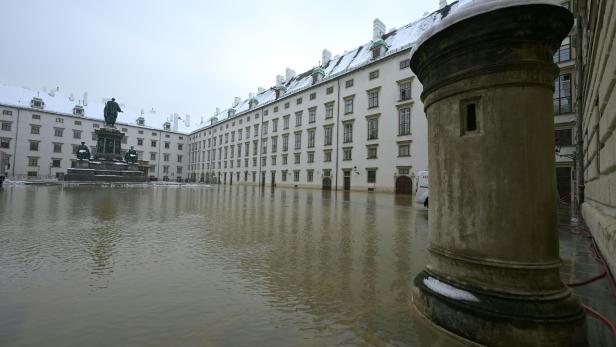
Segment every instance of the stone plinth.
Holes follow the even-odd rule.
[[[121,161],[123,160],[121,153],[121,142],[124,135],[122,132],[114,128],[105,127],[95,130],[97,137],[97,141],[96,152],[94,156],[94,160],[103,160],[110,161],[114,160]]]
[[[416,292],[412,300],[419,312],[439,326],[468,340],[492,346],[586,346],[584,311],[560,279],[556,209],[557,199],[554,164],[554,124],[552,110],[553,83],[558,71],[551,57],[573,25],[573,15],[561,6],[519,1],[501,2],[502,8],[494,8],[498,1],[475,1],[468,8],[448,13],[451,7],[442,10],[444,20],[423,37],[411,60],[411,67],[423,85],[422,98],[428,120],[430,193],[428,266],[415,280]]]

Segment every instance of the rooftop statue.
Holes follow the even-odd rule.
[[[136,151],[134,150],[134,146],[131,146],[129,150],[126,152],[125,157],[124,156],[126,162],[131,163],[136,163],[138,159],[138,155]]]
[[[112,98],[112,100],[107,102],[104,108],[104,114],[105,124],[111,127],[115,127],[115,123],[118,115],[118,112],[123,112],[120,107],[118,103],[115,100],[115,98]]]
[[[85,142],[81,142],[81,145],[78,146],[76,154],[78,160],[90,160],[91,157],[89,149],[85,144]]]

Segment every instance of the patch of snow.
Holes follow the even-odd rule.
[[[423,283],[430,289],[435,292],[449,298],[456,300],[479,302],[479,300],[476,296],[469,292],[461,289],[456,288],[446,283],[442,282],[435,278],[431,277],[423,278]]]

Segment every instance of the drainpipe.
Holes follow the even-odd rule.
[[[335,127],[336,131],[336,155],[335,176],[335,191],[338,191],[339,157],[339,128],[340,106],[340,78],[338,78],[337,81],[337,106],[336,125]]]
[[[20,114],[20,110],[18,107],[17,112],[17,119],[16,126],[15,139],[14,150],[12,168],[12,175],[14,178],[15,174],[15,165],[17,156],[16,156],[18,141],[19,124]]]
[[[584,157],[583,134],[583,114],[584,106],[583,91],[584,71],[582,50],[583,48],[583,17],[578,14],[576,26],[576,57],[577,79],[576,92],[576,111],[577,115],[576,124],[576,156],[575,160],[577,161],[576,176],[577,186],[575,187],[576,191],[576,199],[572,202],[575,206],[573,217],[579,220],[581,217],[581,205],[584,201],[584,191],[585,187],[584,176]]]

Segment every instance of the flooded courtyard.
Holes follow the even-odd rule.
[[[416,321],[411,313],[412,278],[424,267],[427,239],[427,213],[413,209],[411,197],[368,193],[342,193],[289,189],[263,190],[248,186],[117,187],[47,187],[13,186],[0,190],[0,346],[159,345],[271,345],[290,346],[313,345],[421,345]]]

